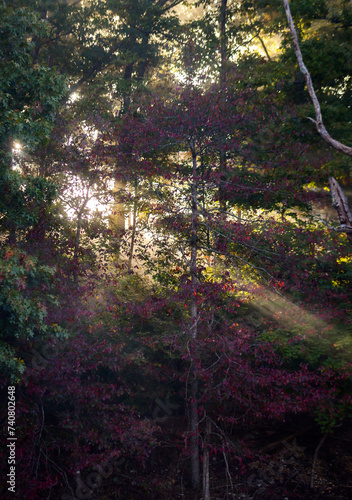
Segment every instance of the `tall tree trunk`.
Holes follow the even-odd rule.
[[[198,194],[197,160],[194,141],[192,138],[191,142],[192,164],[192,188],[191,211],[191,248],[190,271],[192,288],[190,309],[191,315],[191,340],[190,344],[191,360],[190,374],[191,378],[190,426],[191,436],[191,469],[192,485],[194,489],[198,489],[200,485],[199,445],[199,427],[198,404],[198,383],[195,363],[197,332],[198,315],[197,304],[198,281],[197,272],[197,239],[198,217],[198,206],[197,208]]]
[[[138,181],[136,177],[135,182],[135,189],[134,194],[133,211],[132,232],[130,246],[130,250],[128,266],[128,270],[131,271],[132,267],[133,256],[135,241],[136,229],[137,209],[138,209],[137,202],[137,191]]]
[[[123,97],[123,104],[122,113],[124,114],[128,113],[130,107],[131,99],[131,82],[134,63],[131,63],[126,65],[124,76],[124,80],[127,88],[125,90]]]
[[[73,259],[74,264],[74,268],[73,272],[74,280],[75,285],[78,285],[78,251],[79,247],[81,230],[82,224],[82,215],[81,210],[78,214],[77,225],[75,240],[74,254]]]
[[[227,68],[227,57],[228,47],[226,31],[227,13],[227,0],[221,0],[219,16],[220,40],[220,56],[221,60],[220,71],[220,86],[222,90],[226,84]]]
[[[129,112],[131,101],[132,81],[132,77],[133,71],[135,67],[135,63],[133,62],[128,64],[127,64],[125,68],[124,79],[126,87],[125,92],[123,98],[123,106],[122,113],[125,114]],[[138,63],[137,68],[137,81],[139,82],[143,80],[149,61],[144,59]],[[142,46],[142,53],[147,51],[149,40],[149,34],[143,35]],[[137,38],[133,37],[132,39],[134,43]]]
[[[220,90],[223,91],[226,89],[227,73],[228,45],[228,41],[226,32],[227,14],[227,0],[221,0],[219,14],[220,43],[220,55],[221,59],[219,80],[220,86]],[[226,152],[220,149],[220,173],[219,196],[220,211],[226,212],[226,202],[225,198],[226,182],[226,169],[227,165],[226,158]]]
[[[87,197],[86,197],[84,202],[81,207],[77,213],[77,226],[75,239],[74,254],[73,258],[74,266],[74,282],[77,286],[78,284],[78,253],[80,241],[81,232],[82,228],[82,217],[86,206],[90,199],[88,193],[88,189],[87,191]]]
[[[13,192],[13,186],[6,173],[11,171],[13,166],[13,139],[9,134],[3,141],[0,153],[1,155],[1,162],[0,167],[1,177],[0,182],[6,185],[9,193]],[[5,226],[9,233],[8,238],[8,243],[11,245],[16,245],[17,241],[16,229],[16,225],[13,219],[7,215],[5,221]]]
[[[206,427],[204,441],[203,464],[203,494],[204,500],[210,500],[210,465],[209,448],[211,428],[211,423],[210,419],[206,416]]]
[[[149,63],[149,61],[147,58],[141,60],[138,65],[137,76],[138,81],[140,82],[144,79],[145,73]],[[141,52],[146,54],[147,52],[149,41],[150,36],[149,33],[148,33],[143,36],[142,43],[142,50]]]

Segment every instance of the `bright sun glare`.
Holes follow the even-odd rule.
[[[60,197],[62,203],[66,214],[71,220],[75,220],[80,210],[84,207],[85,218],[89,220],[93,217],[94,213],[99,212],[105,219],[110,214],[112,201],[103,189],[95,184],[89,185],[82,179],[78,176],[74,176],[70,175],[68,179],[67,187],[63,192]],[[111,191],[113,187],[113,181],[111,181],[106,183],[105,187],[109,191]]]

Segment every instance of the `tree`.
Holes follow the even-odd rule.
[[[91,495],[99,486],[99,465],[91,477],[93,465],[111,463],[116,481],[134,482],[133,496],[174,496],[174,476],[160,480],[154,472],[166,449],[187,457],[191,465],[189,477],[193,488],[200,489],[202,461],[204,499],[211,497],[211,454],[219,454],[231,484],[247,451],[241,442],[246,424],[280,423],[287,415],[310,414],[326,433],[350,413],[351,403],[350,369],[347,365],[352,345],[347,325],[351,312],[351,264],[344,234],[333,232],[315,217],[318,204],[326,202],[326,195],[315,187],[324,184],[326,156],[307,133],[302,117],[306,104],[292,95],[294,67],[287,42],[282,57],[275,58],[269,48],[265,57],[236,53],[238,70],[234,71],[234,46],[243,46],[283,24],[279,1],[266,6],[259,0],[205,2],[205,18],[181,30],[172,9],[179,1],[143,0],[115,2],[31,2],[42,11],[42,24],[49,24],[49,35],[34,38],[27,64],[41,64],[51,53],[50,66],[62,58],[73,89],[81,91],[63,104],[47,142],[37,133],[30,155],[13,154],[13,166],[21,169],[17,177],[16,197],[4,199],[8,218],[16,222],[10,247],[3,247],[3,265],[0,271],[0,318],[4,339],[3,357],[11,355],[3,374],[19,378],[27,365],[19,390],[20,427],[18,446],[22,459],[21,482],[31,496],[62,495],[64,486],[74,496]],[[109,198],[109,182],[115,178],[123,183],[119,198],[134,215],[106,272],[93,273],[98,267],[92,248],[108,248],[108,232],[104,220],[87,220],[92,187],[100,200]],[[176,75],[167,82],[151,71],[168,44],[183,34],[188,43],[183,55],[187,65],[186,84],[175,85]],[[295,13],[303,33],[315,38],[314,18],[326,16],[324,2],[300,2]],[[116,495],[118,483],[106,481],[103,496]],[[206,41],[189,39],[189,33],[201,33],[207,33]],[[200,78],[203,65],[211,67],[211,78]],[[63,326],[71,336],[58,344],[54,337],[64,336]],[[173,417],[179,429],[174,433],[168,425]],[[189,417],[188,427],[181,418],[184,407]],[[66,213],[68,204],[75,215],[75,221]],[[320,95],[326,95],[322,77]],[[147,465],[142,473],[137,461]]]
[[[30,177],[25,178],[12,169],[14,141],[18,141],[22,147],[27,147],[29,151],[38,143],[47,139],[53,124],[55,111],[59,105],[60,100],[66,91],[65,79],[52,70],[44,66],[35,65],[32,58],[33,38],[45,36],[45,27],[38,17],[32,12],[25,8],[8,7],[4,4],[0,8],[2,28],[0,42],[0,48],[2,55],[2,61],[0,71],[0,92],[1,98],[0,121],[1,204],[0,209],[3,215],[2,225],[9,233],[9,239],[11,243],[15,243],[16,231],[32,224],[36,214],[27,209],[27,198],[33,196],[34,192],[38,200],[42,199],[49,203],[53,193],[53,185],[39,186],[40,182]]]
[[[2,27],[0,45],[2,60],[0,77],[1,105],[1,120],[0,139],[3,169],[5,157],[8,165],[10,161],[13,144],[16,140],[31,147],[40,141],[48,137],[54,118],[54,114],[65,91],[65,79],[54,70],[43,65],[35,64],[32,56],[33,38],[44,38],[47,32],[45,25],[36,14],[26,8],[18,8],[2,4],[1,9]]]
[[[44,204],[51,204],[56,193],[55,185],[33,176],[26,176],[15,170],[14,142],[18,141],[23,148],[33,149],[35,145],[47,139],[53,124],[54,114],[62,97],[66,91],[65,79],[54,70],[34,64],[32,55],[33,39],[45,36],[46,28],[37,16],[27,8],[21,8],[4,2],[0,7],[1,24],[0,45],[1,56],[0,77],[0,194],[1,230],[4,236],[1,251],[4,266],[2,272],[1,297],[2,337],[2,368],[9,377],[18,378],[21,366],[16,344],[35,336],[45,336],[53,333],[61,335],[63,331],[60,327],[54,332],[47,323],[48,310],[55,304],[54,296],[46,296],[41,300],[38,282],[42,281],[42,286],[50,289],[50,279],[55,272],[54,268],[39,263],[23,249],[18,249],[16,245],[26,231],[40,220]],[[7,237],[12,249],[3,243]],[[8,354],[8,360],[4,359],[4,353]]]
[[[152,175],[157,173],[173,180],[179,185],[186,204],[180,210],[170,205],[165,212],[165,204],[160,205],[160,209],[164,214],[164,223],[176,224],[180,235],[179,243],[189,255],[186,274],[190,277],[185,283],[185,292],[189,302],[189,322],[188,329],[190,360],[190,373],[191,387],[189,404],[190,408],[192,483],[194,488],[198,489],[200,482],[199,459],[199,447],[198,380],[196,365],[199,315],[198,302],[200,284],[199,279],[199,257],[202,219],[207,216],[200,211],[200,190],[205,184],[209,185],[212,167],[203,161],[210,155],[229,122],[236,123],[243,118],[239,111],[230,117],[229,111],[224,120],[224,103],[219,102],[215,91],[205,95],[199,89],[187,87],[176,100],[172,99],[165,105],[159,100],[153,101],[146,109],[143,105],[143,117],[135,119],[128,117],[124,120],[126,126],[118,140],[120,155],[127,155],[128,164],[138,170],[144,169]],[[181,148],[182,154],[190,157],[190,164],[187,158],[182,164],[175,163],[171,172],[157,166],[159,162],[164,163],[171,152],[177,152]],[[174,222],[169,217],[174,212],[179,212],[180,223]],[[232,103],[231,112],[236,111],[237,99]]]
[[[319,101],[315,92],[311,76],[303,61],[297,34],[293,21],[288,0],[283,0],[283,2],[292,38],[294,50],[296,55],[300,70],[305,78],[309,94],[315,109],[316,120],[311,119],[315,124],[318,132],[324,141],[337,150],[347,155],[352,156],[352,148],[332,138],[326,129],[323,123],[322,115]],[[337,210],[341,225],[339,229],[345,232],[352,245],[352,217],[347,200],[340,186],[334,177],[330,177],[329,182],[330,191],[333,201],[333,205]]]
[[[193,487],[198,488],[200,484],[199,455],[199,402],[206,400],[203,383],[211,391],[202,378],[206,371],[202,362],[209,359],[201,344],[216,332],[216,327],[208,327],[214,323],[214,308],[220,307],[221,288],[242,286],[251,291],[251,284],[230,278],[221,264],[211,273],[207,260],[212,254],[223,255],[229,266],[239,267],[237,259],[253,270],[253,279],[267,278],[273,286],[282,287],[269,270],[271,255],[277,254],[277,248],[265,248],[259,242],[257,220],[249,210],[263,207],[273,212],[280,210],[283,218],[288,207],[295,207],[307,199],[306,191],[297,189],[296,164],[289,176],[289,169],[298,150],[291,151],[291,155],[267,156],[251,138],[256,136],[268,116],[259,114],[256,105],[258,95],[250,90],[233,92],[227,87],[226,92],[215,86],[206,91],[192,84],[176,90],[174,95],[164,100],[161,96],[141,99],[135,112],[125,117],[108,142],[116,143],[120,165],[128,164],[133,171],[150,179],[150,195],[156,201],[150,203],[154,220],[150,226],[151,238],[155,243],[154,251],[163,264],[165,282],[184,301],[189,315],[183,326],[185,333],[183,350],[187,349],[189,366],[187,376],[190,386],[189,398],[192,476]],[[228,213],[223,213],[223,208],[219,203],[219,183],[224,181],[220,151],[227,151],[226,178]],[[267,236],[274,233],[278,225],[273,214],[272,222],[263,217],[263,229]],[[235,206],[246,207],[249,220],[242,223],[231,209]],[[275,148],[284,147],[285,141],[275,136]],[[152,266],[157,277],[159,266],[152,257]],[[176,266],[180,270],[178,279],[171,278]],[[307,388],[315,378],[307,376]],[[273,375],[279,384],[280,370]],[[242,332],[239,332],[239,342],[243,341]],[[264,260],[268,266],[259,264]],[[283,207],[283,192],[286,202]],[[291,199],[288,188],[292,190]]]

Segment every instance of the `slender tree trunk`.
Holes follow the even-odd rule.
[[[209,418],[206,418],[206,427],[204,441],[203,465],[203,494],[204,500],[210,500],[210,467],[209,448],[211,428],[211,422]]]
[[[130,250],[128,266],[128,267],[129,272],[132,268],[132,264],[133,256],[135,241],[136,229],[137,209],[138,209],[137,202],[137,179],[135,179],[135,190],[134,194],[133,211],[132,232],[130,246]]]
[[[131,99],[131,83],[133,68],[133,63],[131,63],[126,66],[124,75],[124,79],[126,86],[127,87],[123,96],[123,106],[122,113],[124,114],[128,113],[130,107]]]
[[[258,36],[257,36],[263,48],[269,62],[272,62],[272,60],[270,56],[266,46],[264,42],[264,41],[260,35],[259,33]]]
[[[76,286],[78,283],[78,268],[77,270],[78,264],[78,251],[79,247],[81,230],[82,224],[82,213],[80,212],[78,213],[77,226],[75,240],[74,254],[73,259],[74,265],[74,269],[73,273],[74,277],[74,282]]]
[[[135,241],[136,229],[137,207],[136,197],[137,195],[137,178],[135,184],[135,197],[133,207],[132,236],[131,237],[130,250],[128,266],[128,270],[130,271],[132,267],[133,254]],[[124,96],[124,101],[123,112],[125,113],[129,112],[131,101],[131,96],[132,74],[134,65],[132,63],[126,66],[124,78],[127,83],[128,81],[128,92]],[[139,62],[137,69],[137,80],[142,81],[144,77],[148,64],[148,60],[143,60]],[[149,35],[144,35],[142,45],[146,52],[149,41]]]
[[[191,440],[191,475],[192,485],[193,489],[198,490],[200,485],[200,474],[199,451],[199,427],[198,404],[198,398],[197,394],[198,390],[198,381],[195,373],[194,364],[192,363],[191,367],[191,371],[194,378],[193,379],[191,385],[191,393],[190,416]]]
[[[129,112],[131,101],[132,79],[132,75],[135,65],[133,62],[126,65],[124,76],[124,80],[126,85],[126,89],[123,98],[124,99],[122,113],[125,114]],[[139,82],[143,80],[146,71],[149,63],[148,59],[144,59],[138,62],[137,69],[137,81]],[[146,53],[147,51],[150,35],[148,34],[144,34],[142,42],[142,48],[141,53]],[[132,37],[132,42],[136,41],[136,37]]]
[[[191,307],[191,335],[190,350],[192,358],[190,370],[191,380],[190,424],[191,438],[191,469],[192,485],[194,489],[198,489],[200,485],[199,447],[199,427],[198,404],[198,383],[196,371],[195,362],[198,317],[197,302],[198,281],[197,272],[197,238],[198,216],[198,209],[197,205],[198,195],[197,160],[194,142],[192,138],[191,143],[192,163],[193,169],[191,209],[191,250],[190,269],[192,289],[190,309]]]
[[[228,49],[227,45],[226,25],[227,19],[227,0],[221,0],[219,16],[220,40],[220,55],[221,59],[220,74],[220,86],[222,90],[226,84],[227,68],[227,53]]]
[[[13,186],[8,178],[6,174],[12,170],[13,164],[13,139],[11,136],[7,136],[4,140],[2,145],[1,152],[1,163],[0,167],[2,175],[1,182],[7,184],[8,188],[10,192],[13,190]],[[8,238],[8,243],[11,245],[16,245],[17,241],[16,226],[13,219],[11,219],[7,214],[6,223],[5,221],[6,227],[9,233]]]
[[[191,218],[191,249],[190,270],[192,286],[191,311],[191,336],[194,341],[197,337],[197,299],[196,297],[198,281],[197,272],[197,240],[198,218],[198,205],[197,207],[198,196],[197,161],[194,143],[192,139],[191,153],[192,151],[192,165],[193,169],[192,174],[193,178],[192,183]]]
[[[220,6],[219,17],[220,39],[220,54],[221,60],[219,82],[221,91],[224,91],[226,87],[227,76],[228,42],[226,31],[227,15],[227,0],[221,0]],[[226,202],[225,198],[226,180],[226,152],[220,149],[220,168],[221,176],[220,174],[219,197],[220,209],[224,212],[226,212]]]
[[[77,286],[78,282],[78,252],[82,227],[82,217],[86,206],[90,199],[88,193],[88,189],[87,192],[87,196],[83,204],[79,210],[77,214],[77,226],[75,239],[75,243],[73,260],[75,268],[74,269],[74,282]]]

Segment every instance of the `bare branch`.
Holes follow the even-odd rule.
[[[352,148],[332,138],[326,129],[323,123],[320,104],[315,92],[312,80],[309,72],[304,63],[300,47],[296,30],[293,21],[288,0],[283,0],[283,2],[293,42],[293,46],[300,69],[305,78],[309,94],[313,103],[316,116],[315,121],[311,118],[309,119],[315,123],[318,132],[324,141],[337,150],[347,155],[352,156]]]
[[[293,21],[288,0],[283,0],[283,2],[293,42],[293,46],[300,69],[305,78],[309,94],[314,106],[316,116],[316,120],[308,118],[315,123],[318,132],[324,141],[340,152],[352,157],[352,148],[332,138],[326,129],[323,123],[320,104],[314,89],[313,83],[309,72],[304,63],[296,30]],[[332,203],[338,214],[341,226],[340,229],[345,228],[344,230],[352,246],[352,235],[350,231],[350,226],[352,226],[352,218],[346,197],[345,197],[341,188],[335,178],[330,177],[329,181],[329,185],[332,198]]]

